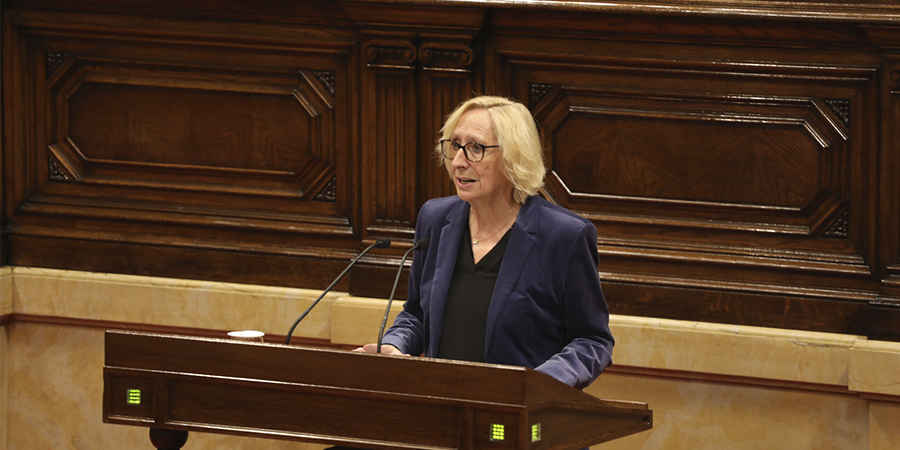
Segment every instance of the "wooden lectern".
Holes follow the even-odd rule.
[[[528,368],[412,357],[400,357],[276,344],[131,332],[106,332],[105,349],[103,422],[150,427],[153,444],[159,448],[176,449],[184,445],[188,431],[234,434],[373,449],[549,450],[581,448],[644,430],[652,427],[652,413],[644,403],[600,400]]]

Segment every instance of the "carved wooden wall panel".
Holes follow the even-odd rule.
[[[600,36],[590,18],[582,18],[586,36],[597,32],[596,46],[579,45],[584,35],[550,44],[548,39],[504,36],[491,43],[494,86],[507,86],[514,96],[530,105],[542,128],[548,165],[547,193],[553,200],[594,220],[600,236],[601,274],[614,312],[695,319],[701,315],[715,322],[730,314],[742,314],[744,323],[765,324],[781,309],[779,326],[800,328],[835,327],[860,317],[878,292],[880,242],[875,241],[877,153],[867,115],[879,102],[876,86],[882,55],[876,52],[828,49],[832,44],[810,42],[775,51],[752,39],[736,50],[727,29],[707,29],[698,43],[671,44],[672,36],[618,36],[606,32]],[[686,24],[660,23],[659,29],[694,33]],[[762,22],[756,34],[766,37],[777,32]],[[830,302],[827,311],[812,307],[811,299]],[[760,320],[737,310],[767,311]],[[551,46],[577,50],[548,56]],[[865,326],[860,322],[845,331],[866,334]],[[520,21],[498,15],[494,19],[505,24]],[[686,298],[696,299],[706,309],[698,310]],[[847,31],[845,44],[858,38]],[[640,41],[659,39],[653,46]],[[839,29],[828,33],[836,41]]]
[[[188,76],[163,70],[98,66],[71,56],[76,61],[54,74],[48,88],[51,94],[50,160],[57,164],[66,181],[77,185],[120,185],[127,179],[129,188],[165,189],[186,194],[181,200],[189,200],[188,193],[226,191],[228,198],[235,194],[294,199],[314,198],[334,176],[335,144],[334,104],[307,72],[284,74],[283,78],[262,81],[259,73],[245,77],[196,72]]]
[[[362,118],[362,166],[373,170],[364,171],[362,196],[363,212],[362,222],[366,224],[365,241],[373,241],[373,237],[386,236],[400,241],[400,247],[411,245],[418,207],[429,198],[452,194],[452,189],[446,176],[429,152],[445,117],[458,103],[470,97],[475,92],[473,67],[477,58],[471,44],[483,21],[484,11],[477,8],[448,8],[444,7],[406,8],[400,15],[396,6],[382,5],[377,2],[347,3],[342,6],[350,18],[362,28],[364,56],[361,81],[363,93]],[[393,260],[368,261],[376,267]],[[380,286],[373,290],[363,287],[364,292],[376,295]],[[364,263],[358,273],[368,273]]]
[[[117,271],[129,266],[128,272],[254,282],[260,270],[243,267],[265,253],[274,260],[288,257],[289,276],[281,284],[299,285],[318,284],[320,275],[339,265],[329,261],[320,268],[305,270],[311,258],[342,258],[358,249],[352,223],[358,203],[351,195],[359,172],[350,153],[356,128],[354,86],[346,81],[354,75],[355,42],[346,34],[312,26],[299,33],[286,26],[232,24],[223,28],[219,21],[184,21],[177,19],[133,18],[118,28],[110,17],[99,14],[24,12],[5,16],[15,23],[13,39],[22,49],[9,56],[27,63],[7,72],[28,87],[20,93],[27,106],[11,105],[10,113],[26,111],[33,122],[22,130],[31,143],[18,162],[4,165],[6,169],[20,168],[28,174],[18,198],[6,203],[8,215],[14,216],[11,248],[60,249],[54,253],[81,252],[91,244],[140,260],[142,264],[124,264],[100,252],[49,258],[40,253],[11,251],[13,264]],[[168,27],[163,38],[155,27],[159,19]],[[90,30],[97,23],[112,23],[103,32]],[[189,270],[181,264],[186,258],[196,263]],[[196,252],[197,259],[184,257],[186,252]]]
[[[417,59],[417,48],[413,43],[399,39],[391,40],[370,40],[365,43],[366,65],[363,90],[365,94],[363,109],[372,112],[372,121],[365,124],[362,135],[363,141],[362,166],[374,168],[364,176],[365,198],[375,207],[368,210],[369,214],[364,213],[363,222],[369,224],[368,232],[376,236],[407,237],[404,233],[413,225],[417,206],[408,189],[415,184],[416,162],[416,153],[402,150],[415,148],[417,144],[416,113],[417,107],[415,83],[415,63]]]
[[[387,296],[401,253],[411,245],[418,208],[429,198],[454,194],[453,187],[433,150],[443,119],[459,102],[479,92],[515,97],[530,107],[540,125],[549,170],[543,195],[595,222],[600,237],[601,273],[611,309],[616,313],[848,333],[900,340],[900,155],[900,14],[890,5],[729,2],[659,8],[639,2],[412,2],[401,0],[298,2],[226,0],[209,5],[162,0],[151,6],[131,1],[3,1],[3,263],[10,264],[323,288],[355,253],[379,237],[390,237],[396,245],[370,254],[338,288],[366,296]]]

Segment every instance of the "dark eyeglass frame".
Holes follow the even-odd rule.
[[[489,148],[499,148],[501,145],[491,145],[487,146],[476,142],[471,142],[462,144],[453,139],[443,139],[438,142],[441,147],[442,155],[446,158],[452,160],[460,149],[462,148],[465,158],[472,163],[477,163],[483,160],[485,150]],[[469,156],[469,150],[466,149],[470,146],[474,146],[473,150],[481,154],[481,158],[476,160]],[[451,144],[449,148],[453,150],[452,155],[448,155],[448,147],[444,144],[449,142]]]

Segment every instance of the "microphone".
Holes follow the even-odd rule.
[[[412,247],[404,253],[399,266],[388,302],[386,310],[379,330],[376,353],[381,353],[382,342],[384,331],[391,307],[394,296],[405,261],[410,253],[415,250],[424,250],[430,245],[430,238],[425,237],[416,241]]]
[[[293,332],[296,327],[303,318],[309,313],[312,308],[316,306],[319,302],[349,270],[352,267],[358,262],[358,260],[373,248],[387,248],[392,244],[389,238],[381,238],[376,240],[376,242],[368,247],[353,259],[350,263],[337,277],[292,325],[286,337],[285,344],[289,344]]]

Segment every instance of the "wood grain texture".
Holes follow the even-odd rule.
[[[426,0],[180,2],[5,0],[2,4],[3,196],[0,251],[3,264],[323,288],[358,251],[384,236],[396,244],[368,255],[338,288],[364,296],[387,297],[402,252],[411,246],[418,208],[430,198],[453,194],[453,188],[433,149],[444,118],[461,101],[479,92],[507,96],[529,105],[541,130],[548,172],[542,195],[592,220],[598,229],[602,276],[612,312],[627,314],[857,334],[900,341],[894,305],[900,304],[900,76],[900,28],[896,8],[882,3],[727,2],[692,5],[675,2],[473,2]]]
[[[329,444],[357,445],[372,448],[475,448],[532,449],[530,426],[538,419],[544,422],[548,439],[533,448],[554,450],[594,444],[651,428],[652,412],[642,403],[600,400],[528,368],[417,358],[386,358],[375,355],[273,344],[246,343],[224,340],[133,333],[107,332],[105,343],[104,392],[104,422],[190,431],[210,431]],[[503,438],[490,442],[492,424],[505,424]],[[128,389],[140,389],[140,402],[136,405],[126,403]],[[398,434],[392,424],[407,423],[414,432]]]

